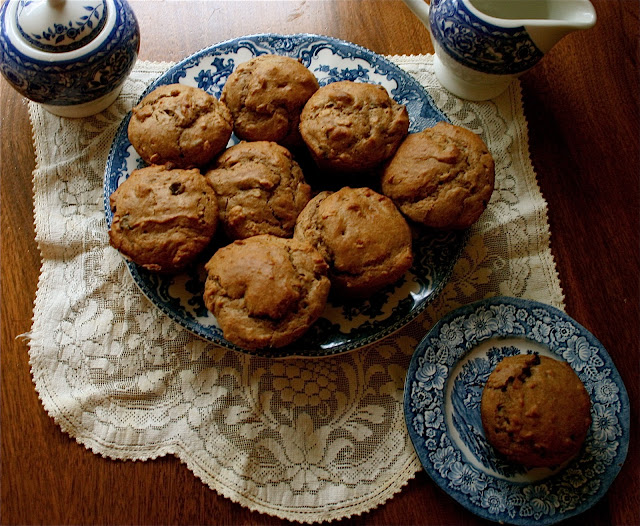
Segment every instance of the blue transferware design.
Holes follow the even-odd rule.
[[[126,0],[107,0],[104,4],[106,10],[113,10],[114,23],[105,25],[103,13],[86,11],[87,20],[69,21],[70,26],[51,28],[51,33],[68,38],[78,24],[91,31],[76,43],[81,47],[59,43],[45,31],[37,37],[30,34],[27,47],[19,47],[11,38],[12,34],[6,29],[11,22],[9,15],[13,9],[24,9],[31,2],[22,2],[15,7],[16,0],[7,0],[0,9],[0,71],[11,85],[20,93],[31,100],[51,106],[72,106],[92,102],[113,92],[121,86],[135,64],[140,44],[139,26],[132,10]],[[46,53],[48,45],[56,49]],[[94,22],[96,16],[100,17]]]
[[[425,231],[415,246],[414,265],[403,279],[365,301],[328,304],[324,314],[302,338],[286,348],[266,351],[248,351],[240,349],[224,339],[213,315],[207,311],[202,299],[205,277],[203,266],[215,249],[214,247],[189,269],[179,275],[171,277],[155,275],[132,263],[127,263],[133,278],[144,294],[159,308],[179,324],[205,339],[225,347],[251,354],[273,357],[302,356],[328,356],[360,348],[387,336],[413,320],[443,288],[466,241],[467,232],[430,233]],[[201,88],[218,98],[227,78],[239,64],[264,53],[287,55],[297,58],[316,75],[321,85],[340,80],[348,79],[383,84],[397,101],[407,106],[412,131],[418,131],[447,119],[437,108],[419,83],[388,60],[352,43],[315,35],[282,35],[267,34],[248,36],[221,43],[201,51],[175,65],[151,84],[142,97],[159,86],[178,82]],[[108,197],[130,173],[144,164],[131,145],[127,136],[130,114],[123,121],[117,133],[108,158],[104,184],[105,213],[109,226],[112,218]],[[238,140],[233,136],[230,144]]]
[[[16,15],[16,25],[22,37],[30,43],[34,48],[45,51],[57,53],[75,50],[85,45],[96,37],[104,27],[107,19],[106,0],[96,5],[82,5],[83,14],[76,20],[69,20],[67,24],[55,23],[39,33],[30,32],[24,29],[20,22],[21,16],[26,8],[33,4],[33,0],[20,0]]]
[[[472,13],[461,0],[432,0],[430,10],[430,29],[434,39],[449,55],[462,64],[474,70],[489,74],[512,75],[521,73],[529,69],[542,59],[543,54],[532,41],[524,27],[498,27],[480,19]]]
[[[404,407],[407,427],[418,456],[426,471],[440,487],[473,513],[490,520],[519,525],[543,525],[555,523],[586,511],[603,496],[617,475],[626,457],[629,438],[629,400],[620,376],[606,351],[593,335],[563,312],[545,304],[516,298],[499,297],[474,303],[453,311],[440,320],[418,346],[412,358],[406,378]],[[504,356],[535,352],[568,362],[583,382],[592,400],[592,424],[581,453],[570,462],[553,470],[540,468],[529,470],[508,461],[495,452],[485,438],[480,417],[480,397],[488,376]]]

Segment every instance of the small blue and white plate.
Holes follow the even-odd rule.
[[[414,244],[414,266],[400,281],[368,299],[350,304],[329,303],[324,314],[302,338],[286,348],[263,351],[247,351],[234,346],[224,338],[215,318],[205,307],[202,297],[205,278],[202,261],[178,275],[170,277],[154,274],[132,263],[126,262],[135,282],[152,303],[188,330],[216,344],[251,354],[269,356],[328,356],[356,349],[373,343],[406,325],[418,315],[445,285],[465,243],[467,232],[423,233]],[[314,73],[321,85],[340,80],[350,80],[384,85],[394,99],[407,107],[410,119],[410,131],[418,131],[448,119],[436,107],[431,98],[416,80],[385,58],[357,45],[328,37],[304,34],[287,36],[266,34],[243,37],[214,45],[187,58],[172,67],[151,84],[142,97],[160,85],[180,83],[201,88],[219,98],[227,78],[239,64],[265,53],[285,55],[297,58]],[[104,205],[107,222],[111,226],[112,214],[109,205],[109,196],[134,170],[145,165],[127,138],[129,114],[121,124],[109,154],[104,178]],[[238,141],[233,135],[230,145]]]
[[[629,400],[620,376],[607,352],[593,335],[563,312],[549,305],[516,298],[499,297],[474,303],[453,311],[441,319],[420,343],[411,360],[405,383],[404,411],[409,434],[422,465],[437,485],[470,511],[483,518],[509,524],[533,526],[552,524],[586,511],[604,495],[620,470],[627,453],[629,438]],[[591,398],[592,424],[580,454],[565,465],[554,470],[539,468],[529,470],[509,462],[497,455],[485,439],[480,416],[481,395],[488,377],[502,357],[523,353],[537,353],[568,362],[583,382]]]

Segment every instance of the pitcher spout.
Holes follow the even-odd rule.
[[[482,20],[497,27],[511,28],[519,26],[524,27],[537,47],[544,53],[548,52],[561,38],[574,31],[588,29],[594,26],[596,22],[596,15],[595,10],[590,0],[459,0],[467,5],[469,11]]]
[[[423,0],[403,0],[406,5],[419,20],[428,28],[429,26],[429,9],[430,5]]]
[[[553,4],[558,4],[557,14],[553,18],[543,19],[532,19],[522,21],[525,29],[536,46],[545,54],[565,36],[575,31],[588,29],[594,26],[597,18],[595,10],[593,6],[589,0],[553,0]]]

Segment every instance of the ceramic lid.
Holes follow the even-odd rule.
[[[16,10],[14,23],[20,38],[30,47],[48,53],[63,53],[75,50],[87,45],[97,37],[104,27],[107,19],[108,12],[106,0],[20,0]]]

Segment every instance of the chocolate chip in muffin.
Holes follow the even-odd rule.
[[[152,166],[132,171],[130,176],[110,195],[110,205],[113,215],[112,223],[109,232],[110,244],[129,259],[151,271],[166,273],[176,272],[186,267],[209,245],[217,229],[218,223],[218,208],[214,191],[199,170],[170,169],[165,166]]]

